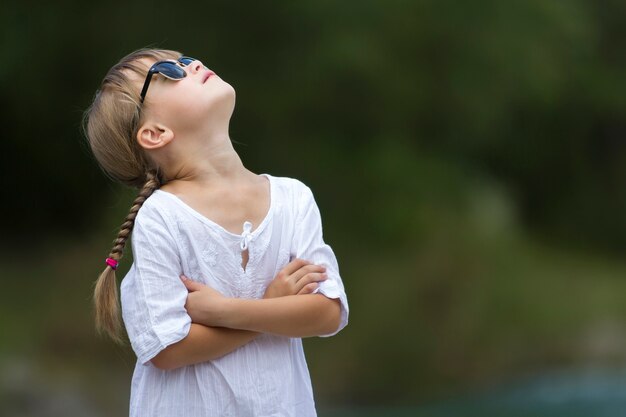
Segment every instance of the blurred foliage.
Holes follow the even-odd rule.
[[[184,4],[160,1],[91,3],[72,0],[51,3],[9,0],[0,7],[0,44],[6,58],[0,62],[0,98],[3,146],[0,176],[5,193],[2,268],[6,283],[0,304],[0,328],[5,336],[0,353],[9,358],[18,351],[47,363],[72,362],[72,369],[94,376],[116,362],[115,372],[132,373],[133,353],[95,340],[88,314],[91,285],[135,193],[108,182],[91,157],[80,132],[80,119],[108,68],[127,53],[142,46],[168,47],[200,58],[237,90],[237,105],[231,124],[231,137],[246,166],[254,171],[299,178],[312,187],[323,215],[325,237],[337,253],[351,304],[351,324],[336,338],[306,340],[315,390],[326,403],[411,402],[494,382],[529,369],[624,361],[625,263],[619,257],[626,247],[626,3],[615,0],[437,1],[433,0],[253,2],[223,1]],[[108,389],[124,404],[127,386]],[[23,293],[23,281],[34,288],[27,301],[13,295]],[[93,377],[94,385],[107,387],[106,378]]]
[[[312,183],[343,225],[353,217],[352,206],[366,206],[372,200],[366,190],[380,173],[376,153],[390,154],[400,146],[411,155],[434,155],[452,165],[464,165],[496,178],[512,192],[523,223],[555,239],[618,252],[626,247],[625,102],[625,6],[623,2],[560,1],[447,1],[275,2],[267,3],[216,1],[181,8],[168,2],[88,3],[68,0],[58,3],[8,2],[2,7],[2,49],[9,58],[0,63],[5,151],[2,174],[4,190],[21,196],[2,208],[12,220],[4,234],[26,242],[34,235],[57,233],[71,234],[90,229],[94,213],[101,213],[113,190],[91,161],[79,130],[80,118],[108,68],[126,53],[145,45],[173,48],[200,57],[238,90],[238,102],[231,126],[231,137],[244,145],[237,150],[252,169],[299,177]],[[419,161],[406,157],[392,180],[414,189]],[[368,222],[380,222],[378,212],[369,212]],[[440,179],[429,173],[430,186],[437,187]],[[351,198],[329,198],[349,192]],[[376,200],[385,201],[384,189]],[[66,207],[76,207],[69,216]],[[20,192],[37,188],[37,193]]]

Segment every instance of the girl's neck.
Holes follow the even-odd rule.
[[[234,149],[229,138],[226,140],[220,141],[220,145],[207,145],[179,155],[177,159],[167,170],[164,170],[166,182],[173,185],[174,183],[178,186],[194,186],[211,187],[220,184],[236,182],[244,179],[252,174],[243,164],[240,157]]]

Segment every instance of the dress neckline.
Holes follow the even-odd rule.
[[[240,239],[243,233],[245,233],[243,225],[247,222],[247,220],[242,223],[242,233],[233,233],[190,206],[180,198],[173,193],[159,189],[158,189],[153,192],[164,195],[168,195],[188,212],[204,223],[218,230],[224,234]],[[269,183],[270,195],[270,205],[267,213],[259,225],[248,234],[251,236],[255,236],[260,233],[271,219],[275,204],[275,191],[271,175],[267,174],[258,174],[267,178]]]

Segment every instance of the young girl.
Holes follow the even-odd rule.
[[[125,57],[109,71],[85,116],[85,130],[91,149],[105,174],[140,191],[119,233],[95,289],[96,325],[119,342],[121,330],[115,272],[131,229],[134,262],[121,284],[122,318],[132,346],[138,358],[131,386],[130,415],[156,417],[233,416],[316,416],[313,395],[302,346],[301,337],[334,335],[348,323],[348,304],[333,250],[323,242],[320,214],[310,189],[298,180],[266,174],[256,175],[245,168],[232,146],[228,129],[235,102],[235,89],[199,61],[168,50],[139,50]]]

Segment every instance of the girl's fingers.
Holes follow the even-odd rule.
[[[326,272],[326,268],[321,265],[310,264],[301,268],[292,274],[289,278],[290,281],[291,279],[294,283],[298,283],[301,279],[309,274],[314,273],[322,273]],[[306,284],[301,284],[304,285]]]
[[[313,289],[317,288],[318,283],[323,281],[327,279],[327,275],[324,273],[310,273],[306,275],[295,284],[295,293],[300,294],[303,289],[312,284],[314,284]]]
[[[284,275],[289,276],[291,275],[302,268],[307,265],[310,265],[310,262],[307,261],[302,259],[296,258],[291,262],[286,265],[281,271],[281,273],[286,274]]]
[[[300,295],[305,294],[310,294],[314,292],[317,288],[319,284],[317,282],[313,282],[306,285],[296,294]]]
[[[191,292],[200,290],[204,285],[198,282],[192,280],[183,275],[180,276],[182,282],[183,282],[187,289]]]

